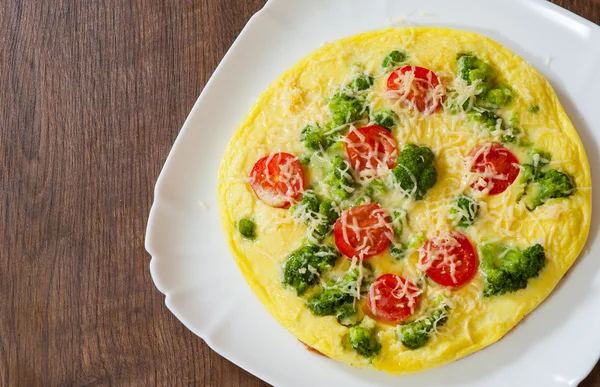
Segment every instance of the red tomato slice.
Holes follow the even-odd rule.
[[[272,207],[281,208],[289,208],[291,204],[298,202],[304,189],[304,174],[301,166],[296,157],[288,153],[274,153],[258,160],[255,164],[250,174],[250,179],[251,185],[257,196],[264,202]]]
[[[475,250],[467,237],[461,233],[453,231],[444,233],[427,241],[420,251],[420,268],[435,282],[443,286],[450,287],[458,287],[463,285],[473,278],[477,271],[479,262]]]
[[[357,257],[364,258],[373,256],[381,253],[389,246],[390,238],[393,238],[393,230],[388,221],[388,214],[379,204],[373,203],[368,203],[347,210],[342,213],[334,225],[334,235],[336,246],[342,253],[348,257]]]
[[[422,113],[428,114],[432,114],[442,107],[443,92],[438,78],[434,72],[425,68],[414,66],[403,66],[393,71],[388,78],[387,83],[387,87],[388,91],[397,91],[396,94],[408,104],[408,106],[412,106]]]
[[[373,125],[350,131],[346,138],[346,150],[352,167],[362,175],[374,176],[378,176],[383,168],[390,169],[394,168],[397,164],[398,152],[396,142],[390,133],[381,126]]]
[[[471,172],[476,173],[476,179],[470,187],[483,191],[487,190],[490,195],[496,195],[505,191],[516,179],[520,173],[519,162],[517,158],[506,148],[496,143],[489,143],[476,148],[470,155],[473,159],[471,168]]]
[[[411,282],[403,278],[393,274],[384,274],[376,279],[376,280],[371,286],[367,298],[367,305],[372,314],[379,319],[388,322],[398,322],[404,320],[413,314],[418,301],[418,297],[422,291],[415,285]]]

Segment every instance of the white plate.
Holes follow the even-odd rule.
[[[598,179],[598,141],[600,137],[600,109],[598,94],[600,85],[600,27],[543,0],[423,0],[419,1],[373,0],[270,0],[262,10],[252,17],[209,81],[187,119],[175,143],[157,183],[146,238],[146,248],[153,258],[149,266],[156,285],[166,296],[166,305],[188,328],[201,337],[218,353],[271,384],[282,387],[333,386],[545,386],[577,385],[593,367],[600,355],[600,243],[597,238],[599,222],[597,215],[593,217],[588,243],[577,263],[548,299],[516,328],[496,344],[466,358],[433,370],[408,376],[392,377],[380,372],[356,369],[310,353],[270,316],[250,291],[231,256],[222,233],[217,208],[217,172],[226,144],[249,108],[262,91],[282,72],[323,43],[361,32],[397,25],[433,25],[478,31],[503,44],[530,62],[549,79],[578,131],[587,151],[594,179]],[[593,201],[598,204],[600,191],[595,189]]]

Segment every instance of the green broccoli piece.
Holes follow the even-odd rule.
[[[494,113],[490,111],[486,110],[481,111],[475,110],[471,110],[469,113],[469,117],[474,121],[478,122],[482,125],[484,129],[491,131],[495,130],[499,127],[501,128],[503,124],[503,119]]]
[[[421,232],[413,236],[410,241],[408,247],[411,248],[415,248],[420,246],[424,244],[427,240],[426,236]]]
[[[404,52],[398,51],[400,50],[393,50],[383,59],[381,67],[385,69],[396,66],[407,61],[408,57],[408,55]]]
[[[507,105],[512,101],[514,93],[510,87],[504,84],[493,85],[495,79],[497,74],[493,67],[472,55],[460,55],[458,61],[458,72],[460,77],[470,85],[478,80],[477,87],[479,93],[476,99],[476,105],[488,109],[498,109]]]
[[[496,78],[496,73],[493,67],[484,62],[480,61],[476,56],[470,55],[461,55],[458,60],[458,72],[461,78],[466,81],[469,86],[476,81],[481,81],[478,85],[478,89],[485,91],[491,87],[491,82]]]
[[[513,128],[504,128],[506,134],[503,134],[501,139],[501,143],[503,144],[512,143],[516,143],[517,141],[517,136],[521,133],[521,129],[516,127],[511,127]]]
[[[298,218],[305,219],[307,224],[312,227],[313,238],[321,239],[327,236],[331,232],[331,228],[339,216],[334,206],[332,200],[326,199],[322,201],[318,198],[314,190],[307,190],[302,196],[302,200],[290,209],[291,213]]]
[[[333,205],[333,201],[326,199],[321,201],[313,190],[307,190],[303,195],[302,200],[290,209],[291,213],[301,219],[305,219],[308,225],[313,227],[312,234],[314,238],[321,239],[330,233],[333,225],[339,216],[339,215]]]
[[[404,245],[398,244],[390,244],[390,255],[397,260],[399,260],[405,258],[406,254],[406,248]]]
[[[417,349],[424,346],[428,342],[430,337],[428,331],[423,328],[422,324],[414,327],[414,329],[411,325],[405,326],[408,328],[403,328],[401,334],[401,341],[405,347],[412,350]]]
[[[540,108],[539,105],[535,104],[533,104],[529,107],[528,111],[532,114],[535,114],[539,112]]]
[[[390,131],[397,125],[396,122],[397,116],[392,110],[384,109],[385,110],[380,110],[372,113],[370,117],[370,121],[377,125],[378,125]]]
[[[299,157],[298,158],[299,163],[303,166],[306,166],[310,164],[312,156],[312,153],[307,153],[303,154]]]
[[[363,318],[363,314],[357,309],[353,303],[346,303],[337,309],[336,318],[339,323],[344,326],[351,326],[360,323],[361,319]]]
[[[411,322],[401,326],[399,330],[399,339],[406,348],[413,350],[417,349],[426,345],[430,338],[433,329],[442,326],[448,319],[448,315],[449,307],[444,304],[430,312],[429,316],[420,320]]]
[[[361,119],[364,112],[363,100],[346,94],[347,93],[340,92],[331,97],[328,102],[328,106],[332,119],[331,125],[335,128],[354,121]]]
[[[522,167],[522,182],[528,183],[536,180],[541,177],[543,173],[542,170],[551,160],[551,156],[548,152],[536,149],[532,149],[530,153],[532,158],[532,164],[524,164]]]
[[[339,202],[350,198],[351,194],[345,187],[352,187],[354,184],[354,179],[351,173],[351,168],[349,163],[336,154],[332,161],[332,168],[328,175],[326,176],[324,181],[330,188],[330,192],[334,198]]]
[[[373,330],[358,326],[350,327],[348,338],[351,348],[359,354],[365,357],[374,357],[379,353],[381,349],[381,345],[378,341],[374,330]]]
[[[307,307],[317,316],[322,316],[337,315],[338,309],[349,303],[353,303],[354,297],[351,295],[343,292],[339,289],[334,287],[326,289],[321,293],[310,298],[307,303]]]
[[[289,209],[294,214],[300,212],[301,215],[308,213],[318,213],[320,205],[320,201],[316,194],[313,190],[308,190],[304,192],[301,201],[294,206]]]
[[[406,216],[406,212],[403,210],[400,211],[396,210],[392,214],[391,218],[391,222],[394,233],[395,238],[401,238],[404,226],[404,220]]]
[[[381,197],[386,194],[387,190],[387,188],[384,183],[380,180],[372,180],[365,188],[365,194],[373,201],[374,201],[379,197]]]
[[[515,143],[517,138],[516,136],[521,133],[521,129],[513,126],[507,126],[504,120],[496,114],[488,110],[472,110],[468,113],[471,120],[480,123],[483,128],[492,132],[498,130],[500,130],[505,133],[502,136],[502,143]]]
[[[521,175],[521,181],[526,184],[532,181],[536,178],[536,176],[539,171],[539,169],[530,164],[523,164],[522,167],[520,177]]]
[[[349,85],[350,88],[355,91],[363,91],[369,89],[374,83],[374,77],[366,74],[364,74],[354,79]]]
[[[316,316],[336,316],[340,324],[345,325],[351,325],[351,322],[361,318],[361,314],[355,307],[355,300],[354,296],[356,289],[359,273],[357,269],[350,272],[336,282],[329,282],[324,290],[320,293],[310,298],[307,302],[307,306]],[[367,268],[363,267],[363,282],[361,285],[361,293],[368,284],[368,280],[371,276],[370,272]]]
[[[302,129],[301,134],[301,140],[307,149],[318,152],[326,150],[331,146],[333,142],[330,137],[326,135],[322,127],[318,125],[307,125]]]
[[[421,147],[411,144],[407,144],[401,152],[398,158],[398,165],[392,170],[395,180],[403,190],[412,193],[416,200],[421,200],[429,189],[434,186],[437,181],[437,170],[433,164],[434,160],[434,155],[432,151],[425,146]]]
[[[241,235],[245,238],[250,240],[254,240],[256,236],[255,225],[254,221],[248,218],[243,218],[239,220],[238,225],[238,229]]]
[[[333,200],[325,199],[320,203],[318,211],[321,219],[322,219],[318,226],[315,228],[315,232],[314,236],[318,239],[320,239],[330,234],[332,230],[332,227],[336,221],[338,219],[339,215],[333,205]]]
[[[295,289],[298,296],[304,294],[307,289],[317,283],[321,274],[326,270],[332,267],[340,254],[335,248],[327,246],[321,246],[307,245],[293,252],[283,264],[284,279],[282,283]]]
[[[531,211],[535,210],[538,206],[543,205],[548,199],[569,197],[575,192],[575,188],[569,176],[554,169],[543,172],[539,171],[539,168],[534,168],[534,173],[533,178],[526,187],[525,192],[525,206]]]
[[[407,246],[400,241],[402,236],[404,225],[405,218],[406,214],[404,211],[394,211],[391,217],[391,224],[394,231],[394,236],[397,243],[390,244],[390,255],[394,258],[398,260],[404,258],[407,250]]]
[[[537,149],[533,149],[531,152],[531,156],[533,160],[533,165],[538,168],[541,168],[549,164],[551,160],[551,154],[548,152]]]
[[[526,288],[528,279],[536,277],[545,265],[545,255],[543,247],[539,244],[533,245],[522,251],[495,244],[485,244],[480,247],[482,259],[481,266],[486,275],[484,289],[483,293],[485,297],[514,292]]]
[[[476,104],[481,107],[488,109],[499,109],[509,104],[512,100],[513,96],[513,92],[511,88],[503,84],[501,84],[496,87],[487,89],[487,91],[477,96]]]
[[[478,214],[479,206],[477,202],[473,198],[466,196],[461,196],[456,199],[454,203],[450,208],[449,212],[450,216],[458,227],[465,228],[471,225],[474,221]]]

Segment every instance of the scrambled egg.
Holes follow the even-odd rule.
[[[375,368],[393,374],[418,372],[458,359],[496,342],[545,299],[577,258],[587,238],[591,215],[591,181],[588,163],[581,141],[548,82],[525,61],[497,43],[479,34],[448,29],[416,27],[368,32],[327,44],[307,56],[278,78],[258,99],[233,136],[224,155],[219,175],[219,196],[222,225],[235,259],[253,291],[272,315],[301,341],[330,357],[360,367]],[[517,117],[523,132],[523,141],[552,154],[550,165],[572,176],[578,190],[569,198],[552,200],[532,212],[518,199],[524,187],[519,179],[500,195],[479,197],[481,207],[478,221],[463,231],[475,245],[488,241],[512,244],[521,248],[540,242],[546,253],[546,265],[537,278],[530,279],[525,290],[483,298],[484,273],[480,271],[470,283],[454,291],[431,285],[426,286],[416,314],[423,312],[430,300],[442,293],[452,304],[450,318],[425,347],[414,350],[406,349],[397,338],[397,326],[373,320],[382,349],[376,357],[368,359],[351,350],[343,343],[349,329],[339,324],[333,316],[316,317],[306,308],[306,300],[282,285],[282,264],[290,253],[305,244],[306,225],[294,221],[287,210],[270,207],[258,199],[248,183],[249,172],[257,160],[273,152],[287,152],[299,157],[307,151],[300,141],[300,131],[307,124],[328,121],[327,97],[333,95],[339,85],[347,84],[359,71],[375,76],[371,97],[374,107],[389,107],[385,94],[388,73],[380,65],[391,50],[400,50],[409,54],[408,63],[435,71],[445,89],[450,90],[457,75],[457,53],[471,53],[496,68],[500,78],[514,90],[514,102],[501,111],[503,117]],[[408,143],[424,145],[433,150],[439,176],[436,184],[421,201],[412,202],[409,209],[410,229],[405,232],[425,238],[452,227],[448,215],[449,203],[464,189],[465,159],[474,148],[491,140],[490,133],[480,129],[463,116],[444,109],[424,118],[394,106],[399,122],[394,134],[399,148]],[[410,248],[404,260],[394,260],[387,252],[367,260],[378,274],[395,273],[417,283],[421,277],[417,270],[418,250]],[[256,241],[245,240],[236,229],[237,221],[250,216],[256,224]],[[527,147],[506,144],[522,164],[531,162]],[[323,178],[316,163],[304,168],[308,185]],[[396,199],[391,192],[383,201],[384,206],[393,204]]]

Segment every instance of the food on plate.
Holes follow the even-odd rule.
[[[396,374],[417,372],[456,360],[496,342],[548,296],[584,248],[591,217],[591,181],[588,163],[581,141],[548,82],[530,65],[504,47],[479,34],[440,28],[413,27],[367,32],[320,47],[279,77],[258,99],[230,141],[220,168],[219,199],[222,225],[238,265],[255,294],[273,316],[304,344],[331,358],[359,367],[373,368]]]

